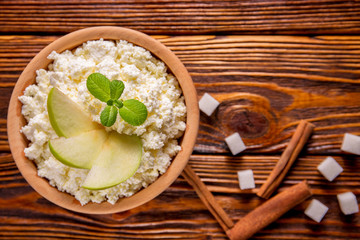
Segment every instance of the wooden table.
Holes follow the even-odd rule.
[[[226,239],[226,235],[181,175],[171,187],[155,199],[130,211],[108,215],[92,215],[80,214],[57,207],[40,196],[28,185],[17,169],[9,150],[6,131],[7,108],[12,90],[20,74],[32,57],[48,44],[68,32],[91,26],[120,26],[135,29],[151,35],[169,47],[184,63],[192,77],[200,98],[206,91],[222,103],[210,118],[201,113],[201,123],[197,143],[189,163],[215,196],[217,201],[235,222],[264,201],[254,194],[266,179],[289,140],[300,119],[305,119],[315,124],[316,128],[311,139],[278,190],[281,191],[306,178],[313,189],[314,197],[330,208],[321,223],[316,223],[304,215],[304,210],[312,198],[299,205],[278,220],[255,235],[253,239],[360,239],[360,214],[344,216],[339,209],[336,194],[352,190],[360,201],[360,157],[341,152],[340,147],[344,133],[349,132],[360,136],[360,2],[328,0],[310,1],[168,1],[100,1],[95,0],[73,1],[19,1],[1,0],[0,6],[0,239]],[[343,173],[331,183],[319,174],[316,167],[327,156],[333,156],[344,169]],[[235,156],[231,155],[223,139],[234,132],[239,132],[248,148],[245,152]],[[252,168],[257,189],[243,191],[239,189],[236,171]]]

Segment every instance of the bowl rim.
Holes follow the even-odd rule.
[[[145,34],[135,30],[121,27],[92,27],[75,31],[59,38],[48,45],[37,54],[30,62],[23,71],[14,87],[9,104],[7,120],[7,127],[8,139],[11,152],[17,166],[22,175],[33,189],[46,199],[55,204],[66,209],[81,213],[96,214],[105,214],[125,211],[141,205],[153,199],[167,189],[176,179],[179,176],[186,165],[192,153],[196,140],[199,124],[199,113],[198,100],[196,90],[190,75],[185,67],[174,53],[159,41]],[[50,185],[48,179],[37,176],[37,168],[34,162],[25,157],[24,150],[28,144],[24,135],[20,133],[21,127],[25,125],[26,121],[21,113],[21,103],[18,99],[28,85],[35,83],[36,71],[41,68],[46,69],[51,62],[47,57],[52,51],[61,52],[67,50],[71,50],[87,41],[101,39],[108,40],[125,40],[136,45],[144,48],[166,64],[168,68],[177,78],[184,95],[187,112],[186,121],[186,128],[182,138],[181,145],[182,149],[172,160],[171,164],[165,173],[146,188],[143,188],[132,196],[127,198],[120,198],[114,205],[107,202],[97,203],[90,202],[83,206],[70,194],[59,191],[57,188]]]

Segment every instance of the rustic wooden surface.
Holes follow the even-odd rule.
[[[89,26],[108,25],[128,27],[150,34],[172,49],[188,69],[195,83],[200,98],[207,91],[222,103],[211,117],[201,114],[201,123],[197,143],[189,163],[213,193],[216,199],[235,222],[264,201],[254,195],[270,172],[290,138],[299,120],[306,119],[316,125],[313,136],[280,187],[280,191],[307,178],[313,190],[314,197],[331,208],[321,223],[314,222],[302,213],[311,199],[299,205],[272,224],[255,235],[253,239],[359,239],[360,213],[344,217],[338,206],[336,194],[351,190],[360,201],[360,157],[339,151],[343,134],[348,131],[360,136],[360,2],[356,1],[200,1],[65,1],[53,1],[0,1],[0,239],[222,239],[226,239],[226,235],[181,175],[172,186],[157,198],[142,206],[126,212],[108,215],[91,215],[74,213],[56,206],[38,195],[21,176],[12,158],[7,141],[6,126],[7,107],[13,87],[20,74],[32,57],[48,44],[65,33]],[[345,170],[335,181],[330,183],[317,172],[316,167],[327,156],[333,156]],[[237,156],[231,156],[223,138],[238,130],[249,149]],[[252,168],[255,177],[256,189],[240,191],[235,171]]]

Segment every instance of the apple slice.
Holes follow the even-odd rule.
[[[138,168],[140,164],[142,153],[142,146],[140,138],[136,135],[131,136],[114,132],[107,133],[104,128],[98,124],[92,121],[90,117],[74,102],[59,90],[53,87],[48,96],[47,106],[50,122],[54,130],[60,138],[49,141],[49,147],[52,154],[61,162],[71,167],[90,169],[82,187],[92,190],[98,190],[108,188],[123,182],[134,174]]]
[[[64,164],[71,167],[87,169],[91,168],[94,160],[98,157],[102,149],[104,143],[108,137],[108,133],[102,129],[85,132],[74,137],[65,138],[63,137],[55,139],[49,141],[49,146],[50,150],[54,157]]]
[[[47,101],[47,106],[49,118],[51,124],[57,135],[61,137],[70,137],[78,135],[82,133],[100,128],[99,124],[92,121],[90,116],[85,113],[78,104],[74,102],[57,88],[54,88],[50,90]]]
[[[135,135],[131,136],[110,131],[108,139],[104,142],[103,147],[98,157],[94,161],[90,170],[82,186],[84,188],[92,190],[98,190],[108,188],[116,185],[130,178],[136,171],[140,165],[142,153],[142,144],[140,138]]]

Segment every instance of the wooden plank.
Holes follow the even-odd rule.
[[[226,235],[186,181],[181,177],[168,189],[162,194],[153,200],[139,207],[125,212],[107,215],[88,215],[78,214],[58,207],[44,199],[32,190],[21,176],[10,155],[0,155],[0,239],[34,239],[43,238],[106,239],[118,238],[147,239],[171,238],[180,239],[226,239]],[[360,174],[353,169],[359,165],[360,157],[334,157],[344,168],[344,172],[332,183],[327,182],[316,170],[316,165],[320,163],[326,156],[304,156],[297,161],[279,190],[280,191],[307,178],[314,193],[314,197],[329,207],[329,211],[321,223],[316,223],[304,215],[303,211],[307,206],[312,198],[299,205],[272,224],[255,235],[253,239],[309,239],[318,238],[353,239],[360,238],[358,230],[360,221],[360,215],[344,216],[339,209],[336,194],[351,190],[359,197],[359,190]],[[270,172],[278,156],[252,156],[246,155],[237,157],[198,155],[193,155],[189,163],[200,177],[213,192],[216,200],[235,222],[264,201],[254,194]],[[256,186],[256,190],[247,190],[241,191],[238,186],[236,170],[253,169]]]
[[[217,36],[209,35],[187,36],[155,36],[153,36],[169,47],[178,56],[188,69],[194,81],[200,98],[207,91],[222,103],[211,117],[201,114],[201,122],[199,134],[195,149],[195,153],[209,153],[228,154],[229,151],[223,139],[235,131],[239,132],[248,148],[247,153],[278,153],[282,152],[294,131],[299,119],[306,119],[314,123],[316,127],[313,135],[307,146],[307,152],[311,154],[342,154],[340,147],[345,131],[360,135],[360,70],[360,36],[328,36],[308,37],[274,36]],[[31,58],[45,46],[58,38],[54,36],[29,36],[7,35],[0,37],[0,118],[5,121],[7,106],[12,89],[19,75]],[[8,149],[7,143],[0,143],[1,149]]]
[[[329,211],[321,223],[315,223],[302,213],[312,198],[299,205],[272,224],[255,235],[253,239],[359,239],[360,214],[344,216],[339,208],[335,194],[351,191],[356,194],[359,202],[360,190],[359,157],[341,152],[340,147],[343,134],[349,132],[360,135],[360,36],[349,36],[360,32],[360,2],[355,0],[349,1],[331,0],[289,1],[246,1],[140,0],[135,1],[89,0],[76,1],[46,0],[2,0],[0,4],[0,239],[226,239],[224,232],[185,180],[180,176],[172,186],[155,199],[137,208],[125,212],[105,215],[89,215],[79,214],[57,207],[34,192],[20,174],[11,156],[7,140],[6,127],[7,106],[16,80],[32,57],[48,44],[63,34],[82,28],[94,26],[119,26],[132,28],[152,35],[173,50],[186,66],[194,80],[200,98],[207,91],[222,103],[210,118],[202,114],[199,134],[194,153],[189,163],[215,196],[216,200],[235,222],[264,201],[255,194],[268,175],[288,142],[300,119],[306,119],[315,124],[316,128],[313,136],[277,191],[281,191],[304,179],[308,180],[316,198],[329,207]],[[315,168],[327,155],[331,155],[344,167],[344,172],[332,183],[324,179]],[[235,131],[240,132],[248,149],[234,158],[229,151],[223,139]],[[241,191],[238,186],[236,170],[253,169],[257,189]],[[308,35],[314,37],[302,37],[298,35]]]
[[[236,1],[232,0],[224,1],[192,1],[186,0],[146,1],[142,0],[134,1],[88,0],[82,1],[55,1],[43,0],[39,1],[27,0],[2,0],[0,4],[0,32],[6,33],[11,32],[29,33],[33,32],[46,33],[64,33],[91,26],[119,26],[131,28],[151,34],[195,34],[214,33],[279,34],[341,34],[358,33],[360,29],[360,3],[356,1],[325,0],[309,1],[289,1],[285,4],[281,1],[268,0],[264,1]]]

